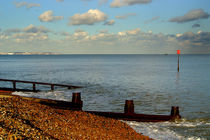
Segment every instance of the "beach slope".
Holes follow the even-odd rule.
[[[150,138],[137,133],[130,127],[126,124],[120,121],[108,118],[101,117],[84,112],[80,111],[76,111],[57,109],[48,106],[29,100],[22,98],[19,96],[7,96],[0,93],[0,138],[11,139],[73,139],[136,139],[140,139],[149,140]]]

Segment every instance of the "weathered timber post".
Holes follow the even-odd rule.
[[[13,90],[16,90],[16,82],[14,80],[13,85]]]
[[[177,50],[178,58],[177,70],[179,73],[179,62],[180,50]]]
[[[172,106],[171,109],[171,115],[173,118],[174,119],[180,119],[181,117],[179,113],[179,107],[177,106]]]
[[[129,114],[134,114],[134,105],[133,100],[125,100],[124,113]]]
[[[51,90],[54,90],[54,84],[51,84]]]
[[[33,83],[33,91],[36,91],[36,85],[37,84]]]
[[[179,58],[180,54],[178,54],[178,61],[177,70],[179,73]]]
[[[72,93],[72,103],[74,103],[80,111],[81,109],[82,111],[83,101],[81,99],[81,93],[79,92],[75,93]]]

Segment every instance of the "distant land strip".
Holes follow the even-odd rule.
[[[48,52],[5,52],[7,53],[3,52],[0,52],[0,55],[60,55],[60,53]]]

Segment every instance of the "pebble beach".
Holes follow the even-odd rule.
[[[129,126],[123,122],[116,120],[108,118],[98,116],[94,115],[81,111],[76,111],[57,109],[35,102],[21,98],[20,96],[10,96],[4,97],[0,97],[0,140],[7,139],[131,139],[135,139],[150,140],[151,138],[142,135],[136,132]]]

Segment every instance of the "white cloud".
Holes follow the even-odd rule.
[[[140,28],[136,28],[136,29],[124,31],[122,32],[118,32],[118,35],[124,36],[125,35],[136,35],[140,33]]]
[[[0,40],[4,40],[9,39],[9,36],[8,35],[0,34]]]
[[[154,33],[150,30],[147,32],[150,34]]]
[[[75,30],[74,34],[72,35],[77,38],[80,37],[85,37],[89,34],[88,33],[80,29],[76,29],[78,30]]]
[[[176,34],[176,37],[181,37],[183,35],[181,34]]]
[[[104,25],[114,25],[115,23],[115,21],[113,20],[111,20],[106,22],[105,21]]]
[[[51,22],[59,20],[62,20],[63,18],[63,16],[53,16],[53,12],[54,11],[51,10],[47,11],[43,13],[39,16],[39,20],[42,22]]]
[[[209,15],[208,13],[203,11],[203,9],[198,9],[190,11],[183,16],[176,17],[169,20],[170,22],[174,22],[181,23],[188,22],[201,19],[206,19],[210,17],[210,13]]]
[[[80,42],[88,41],[89,37],[90,37],[88,32],[85,31],[80,29],[76,29],[78,30],[75,30],[73,34],[68,34],[70,33],[65,32],[65,34],[62,34],[65,36],[65,40],[68,40],[73,42],[77,42],[82,43]]]
[[[140,32],[140,28],[135,28],[137,29],[127,31],[127,34],[135,35],[139,33]]]
[[[117,41],[118,43],[118,36],[116,34],[104,33],[99,33],[90,37],[90,42],[97,42],[98,44],[109,45],[114,45]]]
[[[40,4],[35,3],[21,2],[14,2],[14,3],[17,8],[24,7],[24,6],[29,9],[33,7],[40,7]]]
[[[199,30],[197,33],[198,34],[200,34],[204,31]]]
[[[87,12],[82,14],[76,14],[70,18],[70,22],[69,25],[92,25],[98,22],[106,21],[105,20],[109,17],[106,14],[101,11],[97,9],[91,9]]]
[[[120,7],[132,5],[139,4],[147,4],[153,1],[151,0],[113,0],[113,1],[110,6],[113,7],[117,7],[115,8]]]

